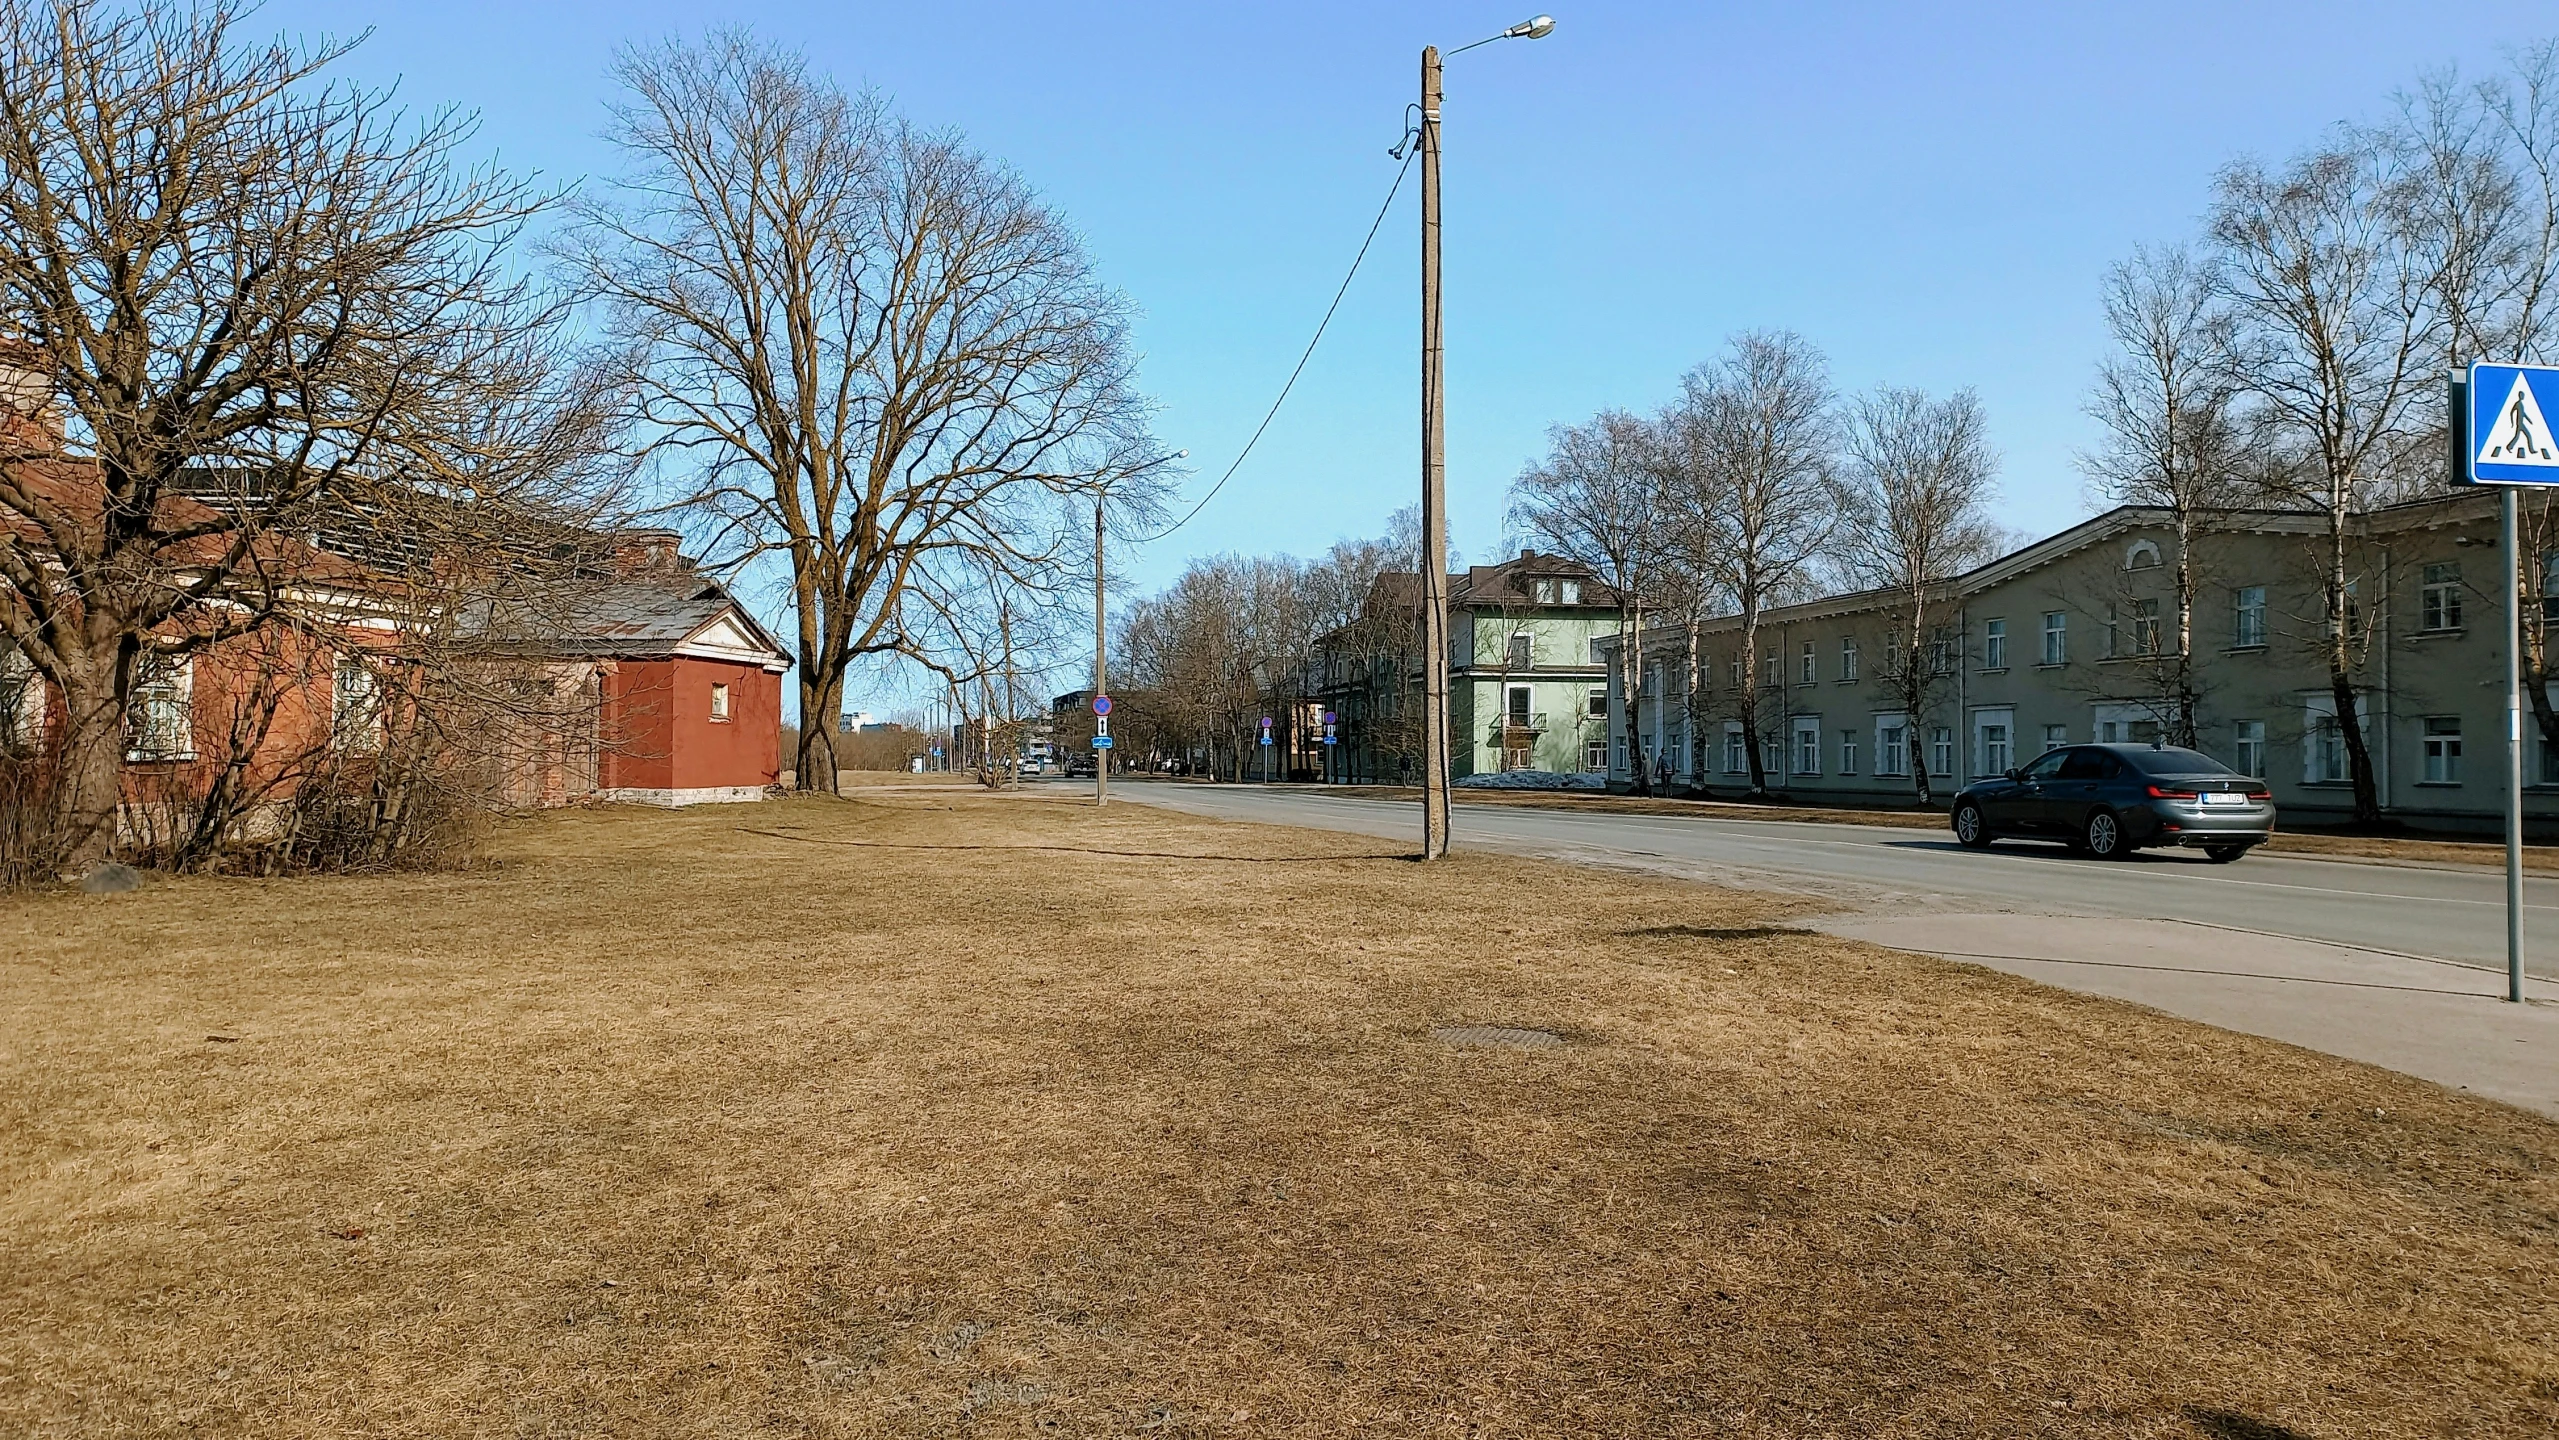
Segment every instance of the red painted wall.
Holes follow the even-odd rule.
[[[688,789],[772,785],[777,779],[781,695],[780,678],[753,664],[687,658],[624,662],[605,681],[603,785],[609,788]],[[730,686],[730,716],[725,722],[711,719],[713,684]]]

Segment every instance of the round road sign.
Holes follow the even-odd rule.
[[[1112,711],[1112,700],[1106,695],[1097,695],[1092,702],[1092,708],[1095,715],[1106,716]]]

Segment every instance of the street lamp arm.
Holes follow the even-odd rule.
[[[1540,15],[1512,26],[1495,35],[1446,52],[1449,57],[1503,39],[1517,38],[1540,39],[1552,33],[1556,23],[1552,16]]]

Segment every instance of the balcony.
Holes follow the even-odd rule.
[[[1548,729],[1549,719],[1547,712],[1506,712],[1487,728],[1486,744],[1504,744],[1508,737],[1541,733]]]

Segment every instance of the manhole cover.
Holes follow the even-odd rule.
[[[1514,1048],[1546,1048],[1565,1044],[1564,1037],[1553,1032],[1538,1029],[1492,1026],[1437,1027],[1432,1032],[1434,1038],[1451,1045]]]

